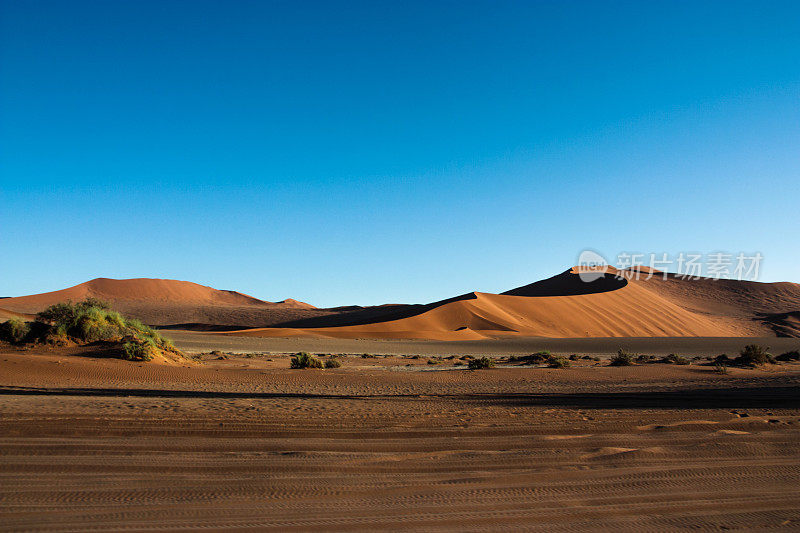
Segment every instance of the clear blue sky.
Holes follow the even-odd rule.
[[[759,251],[764,255],[762,281],[800,280],[800,2],[496,2],[42,1],[3,0],[0,19],[0,295],[12,296],[58,289],[97,277],[153,277],[183,279],[272,300],[294,297],[320,306],[431,301],[474,290],[498,292],[564,271],[586,247],[604,252]]]

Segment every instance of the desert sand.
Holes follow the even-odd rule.
[[[171,366],[103,358],[85,348],[26,350],[7,347],[0,350],[0,464],[0,529],[9,531],[228,529],[259,530],[559,530],[796,529],[800,523],[800,365],[788,364],[755,370],[733,369],[723,376],[704,366],[646,365],[613,369],[603,361],[578,361],[569,369],[506,366],[478,372],[455,367],[452,359],[431,367],[423,358],[345,356],[342,368],[331,370],[289,370],[287,354],[203,356],[200,366]]]

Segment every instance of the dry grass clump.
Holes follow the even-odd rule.
[[[333,359],[329,359],[325,361],[324,366],[327,369],[340,368],[342,365],[340,361],[334,358]]]
[[[493,359],[484,356],[479,358],[470,359],[468,363],[468,368],[471,370],[486,369],[494,367],[495,363]]]
[[[624,350],[620,348],[617,353],[610,361],[609,366],[633,366],[633,356]]]
[[[306,352],[300,352],[290,359],[290,369],[300,369],[313,368],[322,369],[323,365],[322,361]]]
[[[740,355],[732,362],[739,366],[754,367],[769,363],[775,363],[775,360],[772,355],[768,352],[769,348],[765,348],[755,344],[751,344],[746,346],[740,351]]]
[[[570,368],[570,360],[562,356],[552,356],[548,361],[548,367],[553,368]]]

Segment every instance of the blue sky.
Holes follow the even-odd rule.
[[[97,277],[152,277],[182,279],[274,300],[292,297],[321,306],[431,301],[474,290],[498,292],[558,273],[576,262],[579,251],[590,247],[612,257],[621,252],[762,252],[762,281],[800,280],[798,261],[800,185],[800,5],[796,2],[183,2],[51,2],[2,0],[0,14],[0,295],[12,296],[59,289]]]

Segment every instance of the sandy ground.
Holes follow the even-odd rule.
[[[79,349],[48,351],[4,348],[0,358],[0,529],[11,531],[234,529],[267,530],[559,530],[798,529],[800,520],[800,365],[788,364],[755,370],[731,369],[723,376],[704,366],[647,365],[612,369],[602,361],[578,361],[572,369],[505,367],[473,372],[453,365],[457,358],[429,366],[425,358],[347,356],[336,370],[288,370],[288,354],[204,356],[200,365],[168,366],[82,356]]]
[[[774,353],[779,354],[787,351],[800,349],[800,339],[773,337],[753,338],[731,337],[659,337],[627,338],[611,337],[579,338],[505,337],[466,341],[436,341],[405,339],[346,339],[286,337],[282,338],[258,337],[245,337],[177,330],[162,330],[163,334],[173,340],[180,349],[192,352],[210,351],[216,349],[240,352],[274,352],[278,353],[304,351],[331,353],[350,353],[442,355],[493,355],[528,354],[542,349],[568,355],[572,353],[599,355],[607,358],[621,348],[632,352],[665,355],[672,353],[694,356],[717,355],[723,353],[735,356],[745,344],[754,343],[771,348]]]

